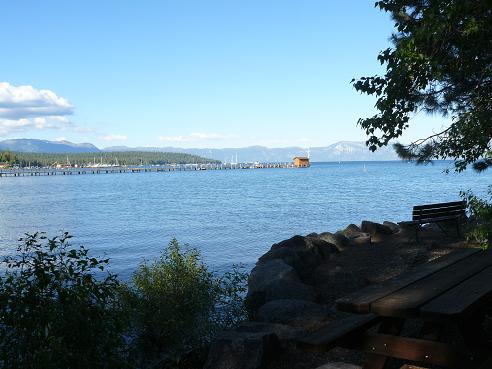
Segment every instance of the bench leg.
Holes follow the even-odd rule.
[[[440,367],[459,369],[472,369],[475,365],[475,361],[465,355],[461,347],[434,341],[382,334],[363,334],[362,348],[366,351],[373,351],[379,355],[391,357],[409,362],[413,362],[426,365],[436,365]],[[380,366],[372,366],[375,368],[380,368]]]
[[[473,317],[466,321],[461,321],[457,322],[458,329],[460,331],[465,343],[470,349],[475,351],[479,354],[489,353],[492,349],[492,344],[489,339],[489,338],[482,325],[486,315],[480,313],[476,313]]]
[[[403,328],[404,320],[400,319],[387,318],[382,321],[377,333],[389,334],[399,336]],[[366,355],[362,369],[384,369],[387,363],[388,357],[381,355],[370,353]]]

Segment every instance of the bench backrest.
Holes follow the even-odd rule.
[[[457,216],[455,217],[465,216],[466,201],[456,201],[458,202],[439,203],[435,204],[431,204],[416,206],[413,209],[412,219],[415,221],[429,220],[439,218]]]

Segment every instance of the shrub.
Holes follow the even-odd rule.
[[[133,275],[133,285],[127,292],[127,301],[133,317],[133,338],[136,343],[134,354],[138,367],[160,367],[164,365],[178,365],[186,357],[195,357],[204,351],[218,329],[227,328],[243,319],[245,315],[243,304],[246,276],[236,267],[230,272],[219,278],[214,277],[201,261],[200,254],[197,250],[181,246],[174,238],[160,258],[150,263],[144,262]]]
[[[129,285],[119,282],[115,276],[105,271],[109,260],[91,257],[85,247],[72,248],[69,243],[71,236],[66,233],[49,240],[42,232],[23,237],[15,255],[4,258],[5,269],[0,279],[0,368],[134,368],[180,366],[188,358],[203,360],[210,342],[218,330],[231,327],[246,318],[243,300],[246,289],[246,274],[241,272],[238,267],[220,277],[213,276],[201,261],[198,250],[182,248],[174,238],[160,258],[150,263],[143,263],[133,275],[133,283]]]
[[[462,197],[467,200],[467,209],[471,225],[470,229],[467,233],[467,238],[481,244],[483,248],[488,248],[492,243],[492,186],[490,186],[487,193],[488,198],[480,198],[473,194],[470,190],[461,193]]]
[[[4,261],[6,268],[0,279],[0,364],[1,368],[99,368],[124,367],[119,358],[122,345],[122,327],[117,299],[119,284],[115,276],[103,271],[109,260],[90,257],[85,247],[73,248],[68,243],[71,236],[66,233],[59,237],[49,239],[42,233],[34,233],[21,239],[16,256],[6,257]]]
[[[220,330],[232,328],[241,322],[247,320],[248,316],[247,310],[245,304],[245,298],[247,290],[247,283],[248,275],[243,271],[241,266],[233,265],[232,271],[227,272],[221,277],[216,279],[217,292],[216,296],[215,313],[213,317],[215,330],[220,329]]]

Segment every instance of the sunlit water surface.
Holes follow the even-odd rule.
[[[298,234],[338,230],[351,223],[359,223],[363,219],[400,221],[410,219],[412,206],[425,203],[459,200],[459,190],[470,189],[482,194],[492,182],[492,171],[481,174],[469,172],[458,174],[442,174],[450,163],[421,166],[400,162],[353,162],[349,163],[315,163],[308,169],[277,169],[93,175],[5,178],[0,178],[0,251],[4,254],[11,252],[24,232],[44,231],[53,236],[65,230],[74,235],[73,243],[86,245],[95,254],[111,258],[111,270],[126,279],[142,260],[154,258],[173,237],[200,250],[205,261],[213,270],[220,271],[228,268],[234,263],[242,263],[249,267],[274,243]]]

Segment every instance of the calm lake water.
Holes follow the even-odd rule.
[[[94,254],[110,256],[111,270],[126,278],[144,258],[149,259],[157,256],[172,237],[201,250],[205,262],[214,270],[223,270],[235,263],[243,263],[249,268],[274,243],[298,234],[338,230],[351,223],[358,223],[365,219],[381,222],[385,220],[398,221],[411,219],[411,208],[418,204],[456,200],[460,190],[470,189],[483,194],[492,182],[492,171],[481,174],[470,171],[460,174],[443,174],[443,170],[452,164],[443,162],[421,167],[401,162],[351,162],[347,163],[315,163],[308,169],[275,169],[98,175],[0,178],[0,253],[8,253],[17,245],[16,240],[26,232],[45,231],[51,236],[66,230],[74,235],[73,243],[86,245]]]

